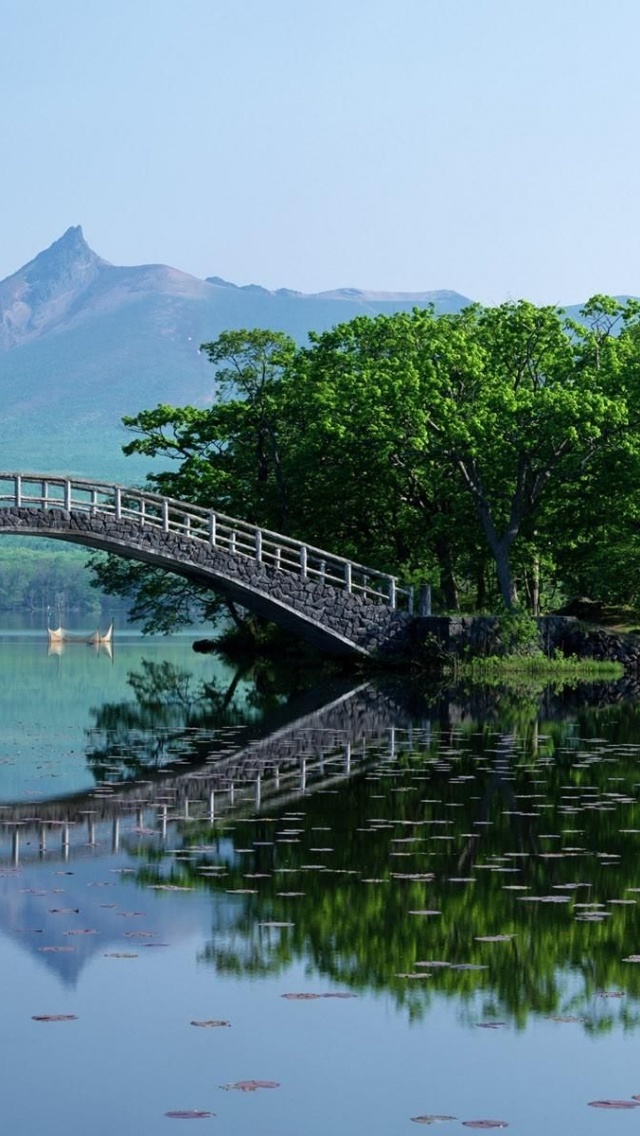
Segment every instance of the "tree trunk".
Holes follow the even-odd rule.
[[[533,559],[532,570],[532,612],[535,617],[539,616],[540,612],[540,562],[539,558],[536,554]]]
[[[440,572],[440,579],[445,609],[457,611],[459,606],[458,594],[448,542],[440,537],[436,539],[435,550]]]
[[[485,566],[484,559],[477,564],[476,575],[476,610],[481,611],[485,609],[486,605],[486,587]]]
[[[512,573],[509,558],[510,542],[498,541],[492,550],[495,558],[500,595],[506,607],[510,611],[517,607],[518,599],[516,586]]]

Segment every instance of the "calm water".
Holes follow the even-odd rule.
[[[621,702],[598,711],[547,698],[541,711],[531,698],[418,698],[396,689],[343,683],[289,697],[276,673],[243,676],[191,651],[189,639],[144,641],[132,635],[118,635],[112,657],[77,644],[51,657],[39,634],[0,634],[0,946],[3,980],[2,1113],[10,1133],[159,1133],[191,1121],[234,1135],[309,1136],[415,1133],[417,1122],[455,1133],[469,1121],[500,1120],[517,1134],[635,1132],[634,1110],[589,1106],[640,1094],[640,704]]]

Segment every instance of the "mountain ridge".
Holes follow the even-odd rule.
[[[344,288],[309,294],[285,288],[272,291],[256,284],[237,285],[216,276],[201,279],[165,264],[118,266],[96,254],[87,243],[80,225],[70,227],[58,240],[0,283],[0,414],[2,423],[0,468],[33,470],[129,482],[141,481],[151,465],[147,459],[122,457],[121,448],[128,436],[120,420],[159,403],[206,405],[214,398],[214,372],[199,347],[226,330],[261,327],[285,332],[303,345],[310,331],[321,332],[360,315],[390,314],[432,304],[437,312],[458,312],[473,302],[455,291],[391,292]]]

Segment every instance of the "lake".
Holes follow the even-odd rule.
[[[637,1050],[640,1033],[640,700],[624,686],[554,694],[410,690],[404,682],[337,679],[315,686],[270,664],[245,674],[193,651],[189,635],[159,640],[116,631],[112,652],[77,643],[51,655],[41,631],[0,632],[0,953],[3,975],[3,1120],[7,1132],[158,1134],[191,1122],[236,1136],[407,1135],[432,1124],[444,1133],[504,1126],[521,1135],[630,1132],[640,1090]]]

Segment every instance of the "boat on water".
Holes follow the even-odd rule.
[[[113,628],[113,623],[111,623],[103,635],[99,629],[87,635],[74,634],[61,627],[54,629],[48,627],[48,638],[50,644],[71,643],[82,643],[94,645],[110,644],[112,640]]]

